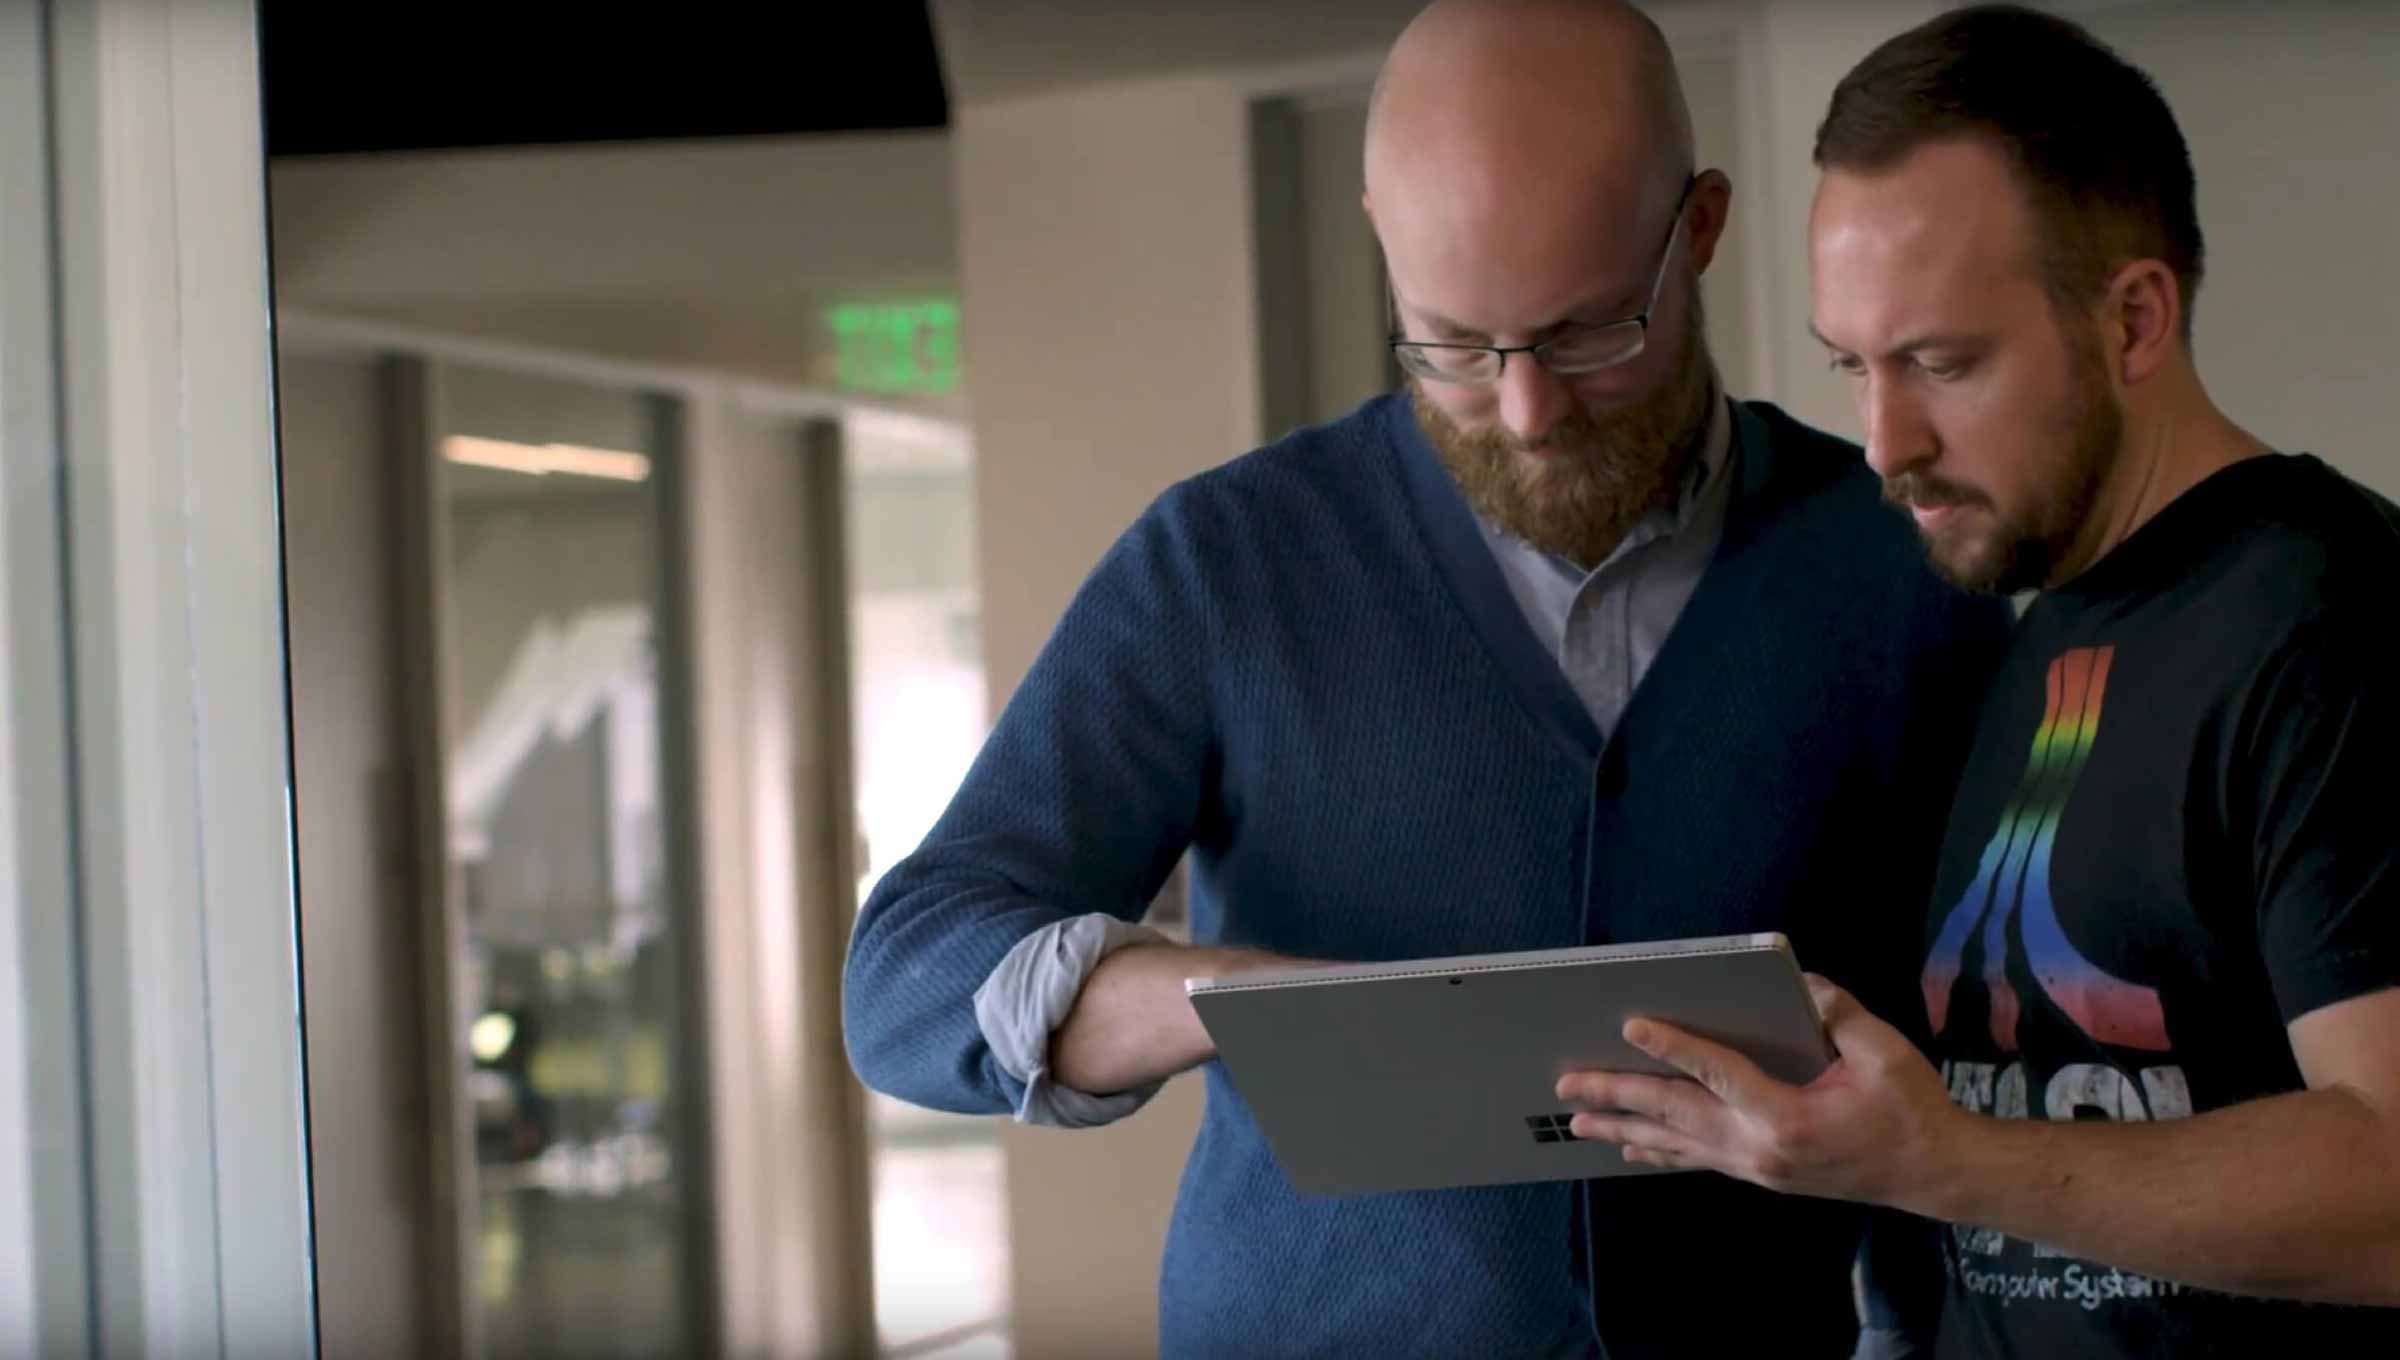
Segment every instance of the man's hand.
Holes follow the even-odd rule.
[[[1072,1011],[1051,1036],[1050,1065],[1054,1080],[1074,1089],[1100,1095],[1136,1089],[1192,1069],[1214,1056],[1214,1045],[1186,996],[1185,979],[1197,976],[1217,976],[1305,962],[1256,950],[1136,943],[1107,956],[1086,980]]]
[[[1828,983],[1809,980],[1839,1057],[1816,1081],[1797,1087],[1770,1079],[1739,1054],[1652,1021],[1628,1021],[1627,1040],[1688,1076],[1571,1073],[1557,1083],[1561,1100],[1605,1113],[1577,1114],[1574,1133],[1623,1145],[1629,1160],[1660,1166],[1717,1170],[1776,1190],[1881,1203],[1940,1221],[1973,1224],[2146,1275],[2243,1294],[2400,1308],[2400,1118],[2400,1059],[2389,1037],[2400,1028],[2400,987],[2354,997],[2299,1016],[2288,1028],[2308,1087],[2171,1120],[2099,1121],[1988,1118],[1955,1108],[1934,1071],[1903,1037]]]
[[[1865,1011],[1848,993],[1812,973],[1807,982],[1839,1056],[1836,1062],[1806,1087],[1776,1081],[1739,1053],[1658,1021],[1628,1020],[1623,1035],[1634,1047],[1677,1068],[1685,1077],[1599,1072],[1570,1073],[1556,1085],[1560,1099],[1586,1109],[1571,1121],[1576,1136],[1621,1144],[1627,1161],[1672,1168],[1714,1170],[1779,1191],[1916,1208],[1922,1188],[1940,1183],[1941,1157],[1968,1116],[1952,1103],[1938,1074],[1900,1032]]]

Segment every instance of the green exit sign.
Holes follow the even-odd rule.
[[[954,301],[941,299],[909,303],[854,303],[829,307],[825,315],[836,340],[837,384],[845,390],[891,394],[944,393],[956,388],[959,368],[958,307]]]

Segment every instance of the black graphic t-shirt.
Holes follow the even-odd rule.
[[[1934,1054],[1958,1103],[1999,1117],[2120,1120],[2175,1119],[2304,1086],[2284,1026],[2303,1013],[2400,983],[2400,836],[2387,783],[2400,775],[2400,511],[2307,456],[2267,456],[2232,465],[2178,498],[2081,577],[2033,603],[1987,703],[1945,838],[1922,978]],[[1939,1356],[2400,1355],[2400,1312],[2243,1298],[2157,1279],[1966,1224],[1942,1233],[1949,1280]],[[2305,1155],[2304,1149],[2259,1148],[2261,1157]],[[2196,1196],[2238,1193],[2232,1186],[2193,1187]]]

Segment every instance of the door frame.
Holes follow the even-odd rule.
[[[463,931],[444,833],[440,732],[449,731],[440,648],[443,550],[438,536],[439,464],[431,417],[442,365],[458,364],[649,394],[677,456],[663,459],[660,640],[687,657],[684,704],[664,685],[666,775],[688,789],[669,839],[683,843],[699,950],[684,966],[684,1070],[705,1073],[704,1195],[701,1320],[715,1354],[747,1356],[871,1354],[875,1346],[869,1144],[864,1098],[842,1052],[839,995],[855,885],[841,428],[847,420],[929,421],[924,413],[814,390],[288,309],[277,316],[283,352],[375,362],[385,369],[385,438],[395,482],[393,531],[404,698],[397,749],[406,763],[426,997],[426,1089],[438,1149],[425,1171],[439,1215],[430,1226],[434,1312],[444,1353],[478,1353],[472,1139],[466,1092]]]

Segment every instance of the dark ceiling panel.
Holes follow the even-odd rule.
[[[276,156],[939,128],[948,124],[948,107],[929,18],[919,3],[776,4],[536,5],[507,0],[369,5],[333,0],[261,0],[263,85],[269,154]]]

